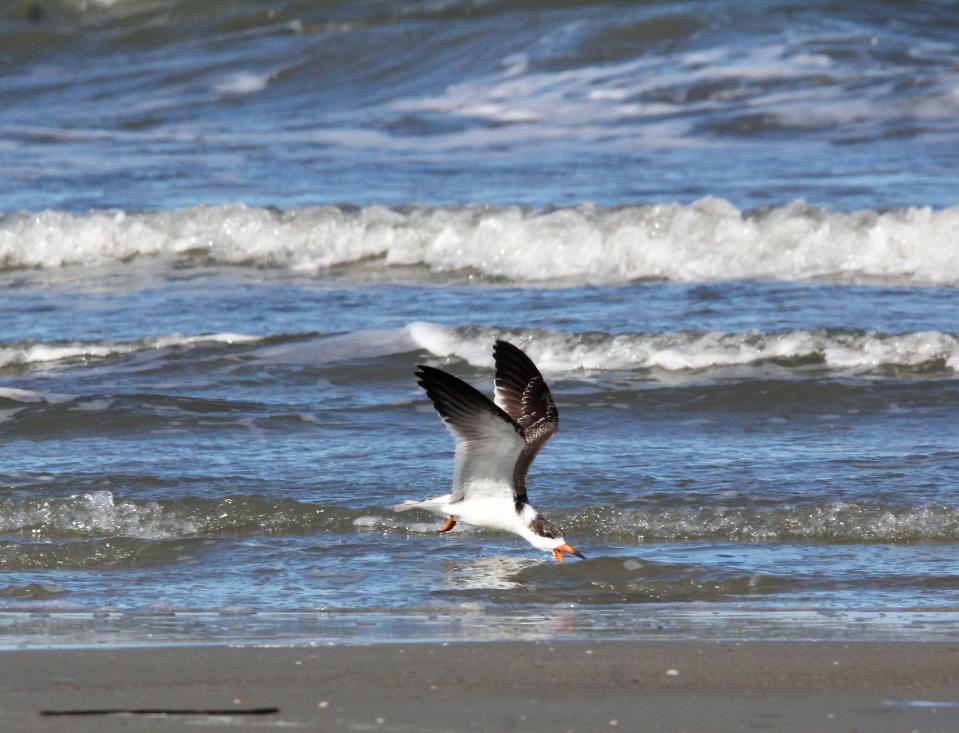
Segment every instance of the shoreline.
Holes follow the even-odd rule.
[[[181,730],[185,725],[286,727],[329,730],[436,731],[595,731],[599,730],[710,731],[760,730],[779,731],[943,731],[959,729],[959,642],[822,642],[775,641],[708,642],[659,640],[633,641],[402,643],[355,646],[261,648],[195,647],[0,651],[0,728],[21,731]],[[123,710],[127,713],[41,716],[41,711],[61,712]],[[163,710],[194,711],[190,714],[162,714]]]
[[[526,607],[521,610],[491,607],[462,608],[285,610],[244,608],[209,610],[173,609],[0,609],[0,651],[92,650],[131,648],[264,646],[302,648],[331,645],[536,642],[734,642],[959,643],[959,608],[856,608],[838,609],[747,606],[740,604],[691,604],[645,604],[641,607]]]

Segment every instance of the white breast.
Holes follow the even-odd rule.
[[[514,504],[511,498],[507,498],[501,494],[499,496],[478,494],[458,502],[447,505],[446,511],[458,521],[476,526],[515,533],[520,533],[523,528],[522,523],[516,512]]]

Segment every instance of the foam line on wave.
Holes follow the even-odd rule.
[[[173,500],[143,500],[117,496],[110,491],[100,490],[61,496],[15,495],[0,499],[0,534],[25,536],[44,542],[66,539],[87,540],[122,537],[152,540],[247,535],[287,535],[318,532],[390,531],[435,534],[435,523],[413,513],[397,515],[386,506],[353,508],[255,496],[233,495],[215,499],[188,496]],[[555,511],[556,517],[570,534],[592,535],[608,541],[678,541],[715,538],[737,541],[913,542],[959,542],[959,508],[932,502],[915,504],[886,500],[846,502],[819,499],[774,505],[749,501],[691,503],[681,494],[665,495],[638,510],[615,510],[603,505]],[[0,567],[10,567],[17,549],[12,545],[0,554]]]
[[[546,330],[512,330],[476,326],[453,328],[437,324],[419,322],[408,325],[409,336],[421,348],[441,357],[453,356],[479,367],[492,367],[491,345],[497,338],[513,341],[527,352],[544,372],[604,371],[653,369],[679,371],[754,365],[771,362],[789,366],[819,366],[842,371],[867,372],[884,367],[912,369],[930,368],[936,371],[959,371],[959,335],[932,331],[893,334],[848,330],[794,330],[779,332],[752,332],[737,333],[684,331],[660,333],[577,333]]]
[[[216,343],[229,345],[256,343],[260,337],[234,333],[212,333],[214,334],[191,335],[173,334],[151,337],[131,342],[59,342],[55,343],[33,342],[23,342],[4,345],[0,342],[0,368],[13,365],[26,365],[64,361],[72,359],[99,359],[130,354],[135,352],[153,349],[162,349]]]

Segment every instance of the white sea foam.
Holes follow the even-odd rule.
[[[214,91],[226,96],[240,96],[255,93],[266,89],[272,76],[268,73],[257,73],[246,71],[229,74],[214,85]]]
[[[47,268],[129,262],[144,257],[176,259],[197,255],[224,265],[284,268],[309,274],[356,262],[373,269],[419,265],[439,274],[469,270],[490,278],[559,284],[618,282],[651,277],[690,282],[736,279],[874,281],[959,286],[959,205],[941,210],[914,208],[887,211],[831,212],[796,203],[761,212],[744,213],[722,199],[708,198],[689,204],[663,204],[608,208],[586,205],[555,210],[536,210],[508,207],[416,208],[398,211],[376,206],[359,209],[320,207],[279,212],[236,205],[143,213],[101,212],[79,215],[56,211],[0,217],[0,268]]]
[[[192,335],[173,334],[146,338],[132,342],[77,342],[50,344],[42,343],[19,343],[0,346],[0,368],[15,365],[27,365],[75,359],[83,360],[98,359],[152,349],[162,349],[208,343],[238,344],[256,342],[259,337],[233,333],[214,333],[216,334]],[[27,394],[25,390],[5,390],[9,393],[14,391]],[[17,401],[31,401],[25,398]],[[0,396],[4,396],[4,392],[0,392]]]
[[[0,531],[8,533],[29,531],[38,537],[48,533],[166,538],[196,533],[195,523],[181,513],[166,511],[156,502],[118,501],[110,491],[95,491],[62,498],[31,498],[27,500],[10,499],[0,502]]]
[[[544,372],[658,369],[667,371],[698,370],[719,367],[743,366],[766,362],[814,364],[854,372],[867,372],[885,366],[908,368],[937,365],[946,370],[959,371],[959,335],[931,331],[889,335],[857,331],[798,330],[767,333],[690,332],[613,334],[580,334],[558,331],[514,331],[476,327],[456,329],[429,323],[415,323],[408,326],[409,336],[417,346],[441,357],[454,356],[477,366],[492,367],[490,345],[497,337],[510,340],[524,349]]]

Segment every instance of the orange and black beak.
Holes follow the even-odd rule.
[[[554,558],[556,562],[562,562],[563,558],[562,553],[565,553],[576,556],[582,559],[586,559],[584,555],[574,549],[568,544],[563,544],[553,549]]]

